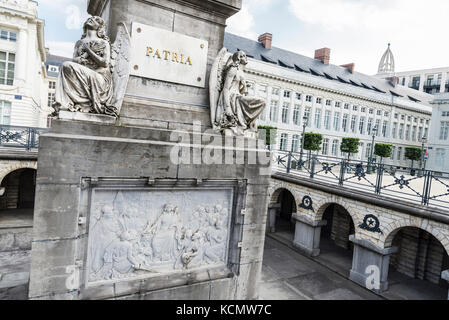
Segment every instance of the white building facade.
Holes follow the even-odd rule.
[[[352,159],[368,160],[371,151],[373,128],[379,128],[375,135],[375,143],[389,143],[393,145],[393,153],[390,159],[384,159],[384,163],[405,167],[411,164],[405,157],[405,148],[411,146],[421,146],[421,137],[428,136],[432,109],[428,102],[432,99],[431,95],[395,85],[391,82],[351,71],[352,65],[342,67],[331,65],[315,59],[299,56],[297,64],[294,60],[296,55],[276,48],[265,49],[263,44],[226,33],[225,45],[231,52],[237,49],[245,51],[249,57],[249,62],[246,68],[247,78],[252,86],[249,90],[249,94],[266,99],[267,105],[259,120],[259,125],[266,125],[278,128],[276,149],[299,152],[301,144],[301,137],[304,115],[308,118],[306,132],[317,132],[323,135],[322,149],[319,154],[337,157],[341,157],[340,146],[343,137],[355,137],[360,138],[359,152]],[[263,59],[256,59],[259,50]],[[275,49],[279,52],[269,52]]]
[[[47,116],[51,110],[47,106],[47,99],[46,72],[44,64],[46,57],[44,45],[44,21],[37,17],[37,2],[29,0],[0,0],[0,125],[22,126],[29,127],[45,127],[47,123]]]
[[[432,103],[433,108],[428,147],[428,158],[426,168],[436,171],[449,173],[449,93],[444,93],[437,95]]]

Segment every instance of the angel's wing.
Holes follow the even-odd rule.
[[[212,66],[210,74],[209,85],[209,93],[211,121],[213,129],[218,129],[217,124],[216,126],[215,118],[217,106],[219,95],[223,87],[223,82],[224,80],[223,75],[223,71],[225,63],[225,58],[227,54],[227,48],[222,48],[218,54]]]
[[[122,21],[118,26],[116,39],[112,46],[111,57],[112,70],[114,87],[113,104],[119,114],[121,108],[129,77],[130,71],[131,41],[130,35],[126,26]]]

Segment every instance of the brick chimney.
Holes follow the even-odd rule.
[[[351,72],[352,73],[354,73],[355,65],[354,63],[349,63],[351,64],[345,64],[340,66],[344,68],[345,68]]]
[[[331,49],[329,48],[323,48],[315,50],[315,55],[314,59],[315,59],[319,60],[325,64],[329,64],[330,58],[330,53]]]
[[[258,37],[258,42],[262,43],[265,48],[267,49],[271,49],[272,39],[272,34],[270,33],[264,33]]]

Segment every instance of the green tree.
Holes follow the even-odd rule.
[[[392,151],[392,146],[391,144],[377,143],[376,142],[374,149],[374,154],[380,157],[381,157],[381,159],[380,163],[382,163],[383,158],[386,158],[391,157]]]
[[[358,138],[351,138],[345,137],[347,138],[342,138],[342,141],[340,145],[340,151],[348,154],[348,161],[349,159],[351,154],[358,153],[358,148],[360,143],[360,139]]]
[[[418,147],[406,147],[405,150],[405,157],[413,162],[411,162],[411,167],[413,168],[414,161],[418,161],[421,159],[422,153],[422,149]]]
[[[323,137],[322,134],[318,133],[309,132],[305,132],[304,135],[304,147],[303,145],[304,150],[308,150],[308,154],[309,154],[308,158],[310,158],[311,151],[318,151],[321,149],[321,145]]]
[[[259,125],[258,128],[259,138],[261,139],[265,139],[265,144],[270,147],[272,145],[276,143],[277,131],[277,127]]]

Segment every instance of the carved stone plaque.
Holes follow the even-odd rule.
[[[102,281],[115,280],[151,274],[155,275],[213,266],[226,265],[228,252],[233,193],[233,189],[175,188],[170,189],[140,188],[100,188],[92,189],[89,222],[89,232],[87,256],[87,283]]]
[[[200,87],[205,87],[205,83],[207,63],[208,41],[195,38],[174,32],[138,23],[134,22],[132,26],[131,49],[131,74],[137,76],[148,78]]]

